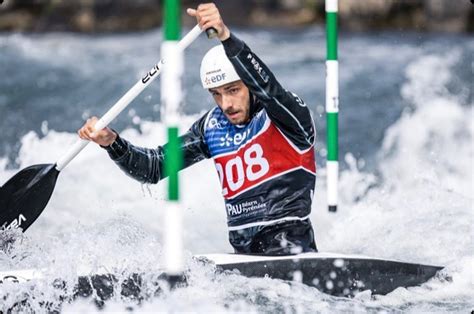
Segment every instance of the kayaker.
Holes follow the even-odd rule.
[[[244,42],[231,32],[224,23],[217,7],[211,2],[186,11],[189,15],[195,17],[202,29],[216,28],[221,44],[209,50],[202,60],[200,71],[202,86],[209,91],[217,104],[193,124],[187,132],[180,137],[184,159],[183,169],[207,158],[213,158],[221,182],[228,220],[229,240],[236,253],[275,255],[294,254],[317,251],[312,225],[309,218],[315,185],[316,172],[314,151],[315,127],[310,111],[301,98],[283,88],[269,69]],[[105,148],[111,158],[126,174],[143,183],[156,183],[164,178],[163,163],[166,145],[152,149],[134,146],[109,128],[93,132],[97,117],[91,117],[78,132],[81,138],[93,141]]]

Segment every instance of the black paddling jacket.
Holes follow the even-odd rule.
[[[246,125],[234,125],[229,122],[220,108],[216,106],[194,123],[181,139],[185,168],[206,158],[213,158],[220,180],[227,213],[230,241],[237,253],[252,253],[252,242],[268,229],[278,225],[296,225],[300,222],[309,226],[312,240],[312,230],[309,222],[316,172],[314,153],[315,129],[311,114],[305,103],[296,95],[284,89],[267,67],[249,48],[244,42],[232,35],[223,44],[227,55],[239,76],[255,97],[251,105],[251,119]],[[119,136],[112,145],[106,148],[110,156],[125,173],[143,183],[156,183],[163,178],[163,163],[166,145],[151,149],[134,146]]]

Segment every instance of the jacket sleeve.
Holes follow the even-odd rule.
[[[108,147],[104,147],[113,161],[129,176],[143,183],[156,183],[165,177],[163,170],[163,162],[165,158],[166,144],[155,149],[139,147],[118,136],[115,142]],[[181,146],[184,160],[182,169],[186,168],[210,156],[207,146],[204,140],[204,125],[207,114],[193,124],[189,130],[180,137]]]
[[[306,149],[313,145],[315,137],[315,129],[313,120],[309,109],[305,103],[295,94],[288,91],[283,88],[269,69],[250,49],[245,43],[232,34],[229,38],[222,42],[227,55],[239,76],[252,93],[264,106],[270,118],[276,125],[295,145],[301,149]]]

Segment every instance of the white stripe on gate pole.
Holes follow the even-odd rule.
[[[181,78],[184,70],[183,51],[179,45],[181,23],[180,0],[164,0],[164,37],[165,41],[162,45],[161,52],[166,61],[166,65],[163,71],[163,76],[161,80],[162,106],[161,116],[167,127],[168,131],[168,141],[165,151],[165,155],[163,169],[168,179],[168,199],[165,210],[165,217],[164,221],[165,225],[164,242],[164,264],[165,272],[171,285],[179,282],[184,270],[183,238],[182,217],[182,209],[179,200],[179,173],[182,163],[182,153],[178,136],[179,132],[178,121],[179,123],[178,111],[182,98],[182,89]]]
[[[161,82],[162,102],[162,108],[161,115],[168,129],[178,129],[178,124],[179,120],[178,111],[179,106],[182,100],[181,78],[183,71],[183,54],[176,41],[167,41],[162,44],[161,52],[166,62],[166,66],[163,70]],[[171,199],[168,196],[168,201],[166,206],[164,242],[165,268],[167,275],[180,275],[184,269],[183,255],[182,212],[179,199]],[[179,181],[177,189],[179,190]]]
[[[327,127],[327,192],[328,210],[332,212],[337,211],[338,197],[338,133],[339,90],[338,81],[338,68],[337,45],[337,22],[338,0],[326,0],[325,4],[326,12],[326,39],[327,49],[326,72],[326,105]]]

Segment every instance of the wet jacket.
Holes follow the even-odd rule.
[[[228,57],[236,71],[251,93],[250,121],[244,125],[234,125],[229,122],[222,111],[218,106],[211,109],[192,125],[188,131],[180,137],[184,160],[183,169],[205,158],[213,158],[220,180],[225,201],[229,232],[229,239],[236,252],[245,253],[284,254],[280,252],[282,246],[288,247],[285,254],[294,246],[300,246],[305,251],[316,251],[309,217],[314,189],[316,172],[314,152],[315,130],[311,114],[305,103],[296,95],[284,89],[267,67],[249,48],[246,44],[232,34],[231,37],[222,43]],[[106,148],[110,156],[125,173],[143,183],[156,183],[163,178],[163,163],[166,145],[153,149],[138,147],[119,137],[112,145]]]

